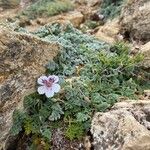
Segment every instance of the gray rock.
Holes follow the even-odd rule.
[[[124,36],[129,36],[129,37],[134,39],[138,41],[138,40],[142,40],[144,42],[148,42],[150,39],[150,5],[150,1],[148,0],[128,0],[124,7],[123,8],[121,12],[120,22],[121,26],[121,31],[126,35]]]
[[[96,113],[92,121],[91,133],[92,133],[94,140],[94,144],[93,142],[94,148],[96,150],[150,150],[150,133],[149,129],[150,121],[150,111],[150,101],[142,100],[144,101],[135,101],[121,102],[116,104],[109,112],[101,113]]]
[[[142,67],[146,69],[150,69],[150,42],[149,42],[144,45],[142,45],[140,49],[140,53],[143,54],[144,58],[144,59],[141,64]]]
[[[18,6],[19,6],[20,0],[0,0],[0,7],[3,7],[4,9],[15,8]]]

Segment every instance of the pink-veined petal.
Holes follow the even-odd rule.
[[[49,79],[50,78],[54,79],[54,83],[57,83],[59,81],[59,77],[54,75],[52,75],[47,78]]]
[[[45,86],[41,86],[37,88],[39,89],[37,90],[39,94],[44,94],[46,91],[46,87]]]
[[[37,83],[41,85],[44,85],[43,80],[48,80],[48,77],[46,76],[40,76],[42,77],[38,78]]]
[[[47,89],[45,93],[46,97],[48,97],[49,98],[54,96],[54,91],[51,89]]]
[[[61,87],[60,86],[59,84],[54,84],[53,83],[52,88],[55,93],[59,92]]]

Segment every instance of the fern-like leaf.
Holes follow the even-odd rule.
[[[60,105],[58,104],[60,103],[55,103],[52,107],[52,112],[50,116],[49,115],[49,120],[53,121],[56,120],[60,119],[61,115],[65,114],[64,113]]]
[[[25,116],[25,113],[23,112],[18,111],[20,110],[16,110],[15,112],[14,110],[13,117],[13,125],[10,131],[10,132],[12,135],[16,135],[19,134],[20,131],[22,131],[22,127]]]
[[[82,122],[88,121],[87,120],[91,117],[89,115],[81,112],[79,112],[78,114],[77,112],[76,118],[77,116],[77,121]]]

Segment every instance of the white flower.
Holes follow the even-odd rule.
[[[39,94],[45,94],[46,96],[46,97],[50,98],[48,97],[52,97],[55,95],[53,94],[59,92],[60,88],[60,85],[58,84],[59,78],[58,76],[53,75],[51,76],[46,77],[48,76],[42,76],[37,80],[38,84],[42,85],[38,87],[38,90],[37,90]]]

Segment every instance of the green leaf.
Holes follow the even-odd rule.
[[[69,125],[65,133],[65,136],[71,140],[76,139],[80,139],[84,134],[84,128],[83,124],[79,123],[71,123],[73,124]]]
[[[41,131],[42,136],[50,141],[51,139],[52,134],[50,129],[46,128],[43,128]]]
[[[52,112],[50,116],[49,115],[49,120],[54,121],[60,119],[61,115],[65,114],[64,113],[60,105],[58,104],[60,103],[55,103],[52,107]]]
[[[46,68],[50,70],[51,71],[55,71],[55,70],[58,66],[54,61],[50,61],[46,66]]]
[[[32,128],[32,124],[33,120],[31,118],[27,118],[24,123],[24,127],[26,135],[30,135],[28,134],[32,133],[33,129]]]
[[[20,131],[22,131],[22,127],[24,120],[26,116],[24,112],[20,112],[19,110],[15,110],[13,114],[13,125],[10,131],[12,135],[16,135],[19,134]]]
[[[98,93],[93,93],[91,97],[91,101],[96,104],[99,104],[105,101],[106,101],[106,99]]]
[[[106,109],[108,109],[111,105],[106,102],[104,102],[102,103],[94,106],[97,108],[97,111],[101,111],[102,112],[106,111]]]
[[[82,122],[88,121],[87,120],[91,117],[89,115],[81,112],[79,112],[78,114],[77,112],[76,118],[77,116],[77,121]]]

